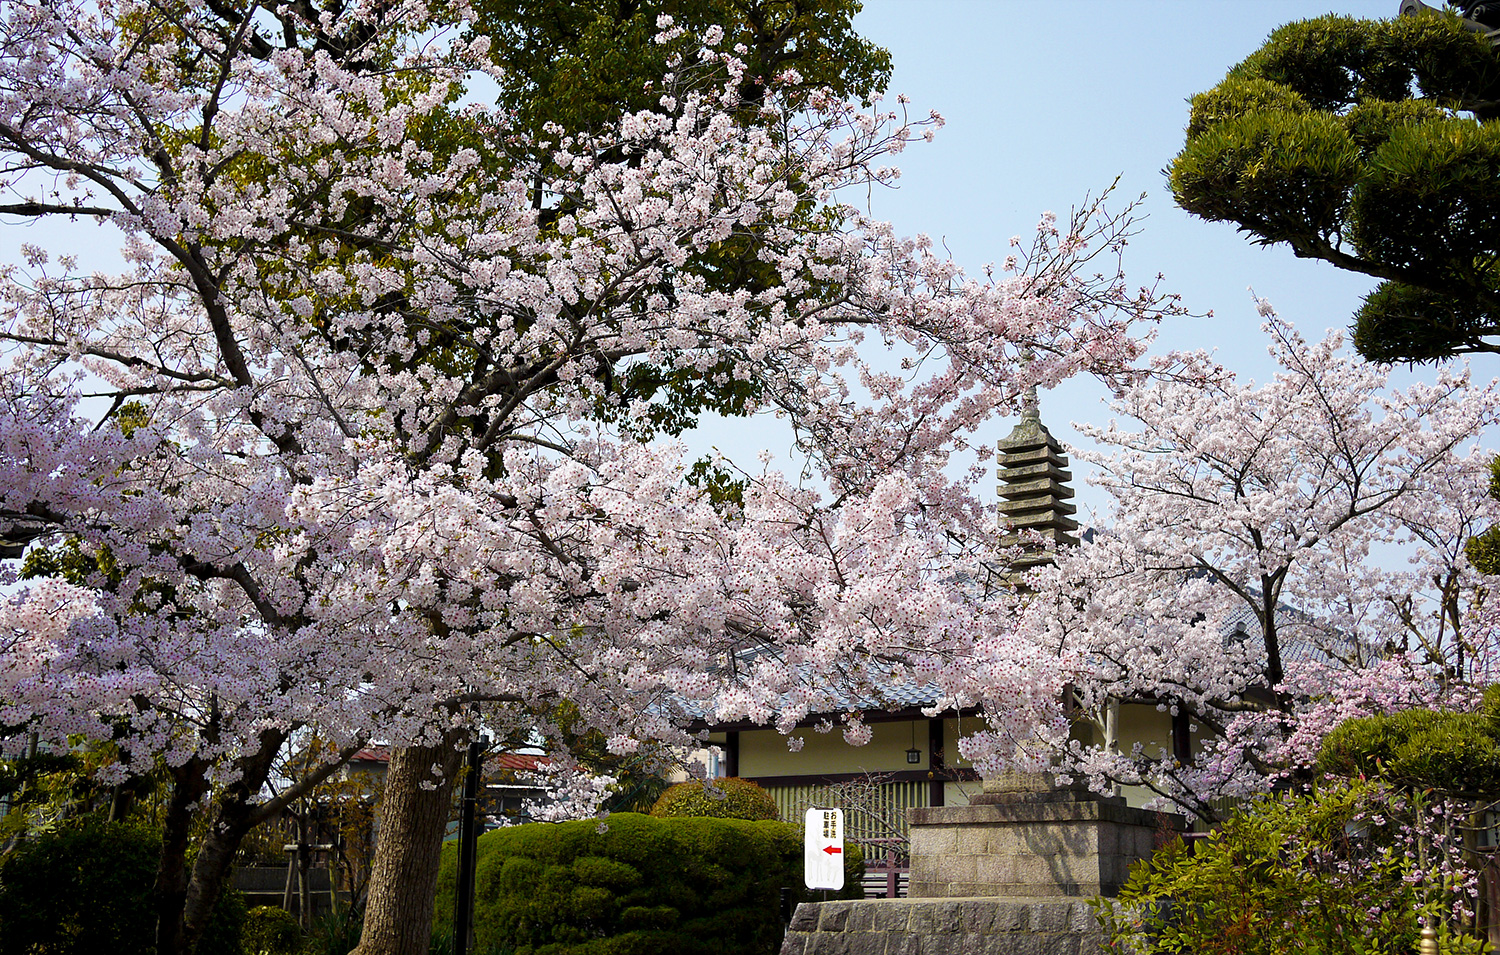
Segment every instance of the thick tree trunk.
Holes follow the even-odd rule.
[[[282,730],[266,730],[259,736],[260,749],[238,758],[239,779],[219,792],[213,810],[213,818],[190,869],[186,865],[190,829],[197,804],[209,794],[206,763],[195,757],[172,773],[173,789],[168,808],[156,886],[158,955],[191,955],[210,920],[222,890],[230,879],[235,854],[244,837],[264,815],[263,808],[251,802],[269,777],[275,754],[287,737]]]
[[[465,732],[453,731],[438,746],[401,748],[392,753],[379,812],[378,832],[360,945],[351,955],[426,955],[429,946],[442,842],[451,809],[453,785],[462,763]],[[434,764],[440,769],[441,777],[434,775]]]
[[[207,791],[206,763],[193,757],[181,766],[170,769],[171,791],[165,810],[163,839],[154,894],[157,920],[156,955],[187,955],[192,941],[186,937],[183,919],[189,885],[189,872],[186,861],[194,807]]]

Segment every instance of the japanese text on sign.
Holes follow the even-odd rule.
[[[844,885],[843,827],[844,823],[842,810],[815,808],[807,810],[804,818],[805,830],[805,863],[804,867],[805,883],[808,888],[841,889]]]

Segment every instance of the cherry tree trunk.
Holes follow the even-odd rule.
[[[426,955],[429,946],[442,842],[451,809],[453,783],[461,767],[463,732],[452,732],[437,746],[406,747],[393,751],[379,812],[378,840],[375,850],[360,944],[351,955]]]
[[[167,809],[155,888],[157,918],[156,955],[188,955],[195,951],[225,887],[231,882],[234,856],[246,834],[257,824],[257,808],[252,801],[271,773],[274,757],[286,739],[285,731],[270,729],[258,735],[258,748],[237,759],[238,778],[220,791],[212,806],[212,822],[200,839],[190,867],[188,861],[196,806],[209,794],[208,763],[195,757],[171,771],[172,789]]]
[[[209,789],[205,779],[206,763],[194,757],[182,765],[169,770],[172,784],[166,811],[162,846],[154,889],[157,920],[156,955],[187,955],[196,939],[188,935],[183,921],[190,885],[190,870],[187,863],[188,849],[191,835],[192,809]]]

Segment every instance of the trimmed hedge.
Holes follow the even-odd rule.
[[[0,955],[153,955],[156,923],[152,893],[161,845],[159,833],[134,824],[105,822],[91,816],[63,823],[56,829],[18,845],[0,864]],[[240,955],[240,935],[246,912],[244,897],[227,886],[199,943],[197,955]]]
[[[781,941],[780,889],[792,888],[794,902],[810,897],[802,882],[803,844],[799,828],[785,823],[712,818],[657,818],[631,813],[612,814],[603,828],[596,820],[508,827],[488,833],[479,839],[475,923],[475,949],[512,952],[516,955],[774,955]],[[445,846],[435,926],[445,932],[452,921],[457,846]],[[838,897],[861,898],[862,857],[856,845],[845,843],[846,886]]]
[[[691,780],[674,785],[665,791],[650,809],[649,815],[656,817],[710,817],[752,820],[778,820],[780,814],[773,797],[763,788],[754,782],[734,777],[716,779],[711,782],[712,790],[704,780]]]
[[[1350,778],[1377,778],[1398,786],[1437,790],[1488,800],[1500,795],[1500,684],[1488,687],[1478,708],[1472,713],[1414,708],[1388,714],[1345,720],[1326,736],[1320,748],[1319,765],[1324,771]]]

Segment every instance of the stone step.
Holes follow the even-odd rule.
[[[989,955],[1104,955],[1103,935],[1089,904],[1083,900],[1008,898],[947,898],[849,900],[799,904],[784,939],[780,955],[927,955],[931,953]]]

